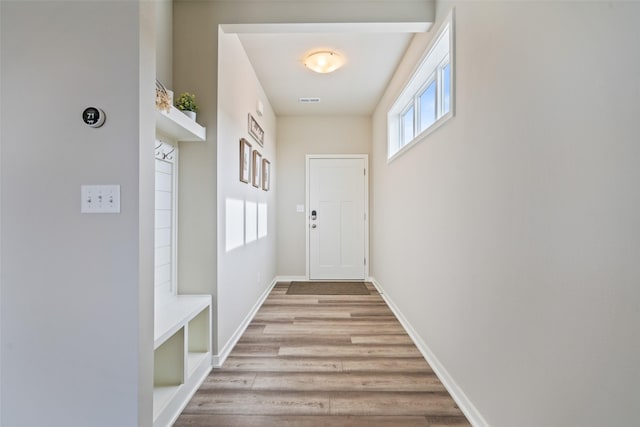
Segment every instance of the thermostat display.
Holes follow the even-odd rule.
[[[87,125],[92,127],[97,128],[103,125],[105,121],[106,116],[104,112],[100,109],[95,107],[87,107],[83,112],[82,116],[83,120]]]

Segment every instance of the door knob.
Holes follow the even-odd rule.
[[[313,229],[317,228],[317,225],[316,224],[312,224],[311,227]]]

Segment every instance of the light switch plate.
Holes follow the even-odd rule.
[[[81,213],[120,213],[120,185],[81,185]]]

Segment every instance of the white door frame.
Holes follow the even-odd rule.
[[[370,263],[369,250],[369,169],[368,154],[306,154],[305,179],[305,225],[306,229],[305,236],[306,260],[306,279],[310,281],[310,239],[309,235],[310,231],[310,159],[364,159],[365,167],[364,173],[365,177],[365,193],[364,200],[365,222],[364,245],[365,243],[365,259],[364,280],[369,280],[369,267]]]

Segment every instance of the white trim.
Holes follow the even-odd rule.
[[[308,277],[304,276],[276,276],[275,281],[278,282],[283,282],[302,281],[309,281]]]
[[[369,158],[368,154],[307,154],[305,160],[305,253],[305,272],[306,280],[310,280],[310,255],[309,247],[310,217],[309,213],[310,205],[310,201],[309,186],[310,182],[309,178],[310,160],[313,159],[363,159],[365,163],[364,179],[365,191],[364,200],[365,222],[364,249],[366,262],[364,268],[364,278],[368,278],[370,269],[369,232],[369,220],[370,216],[369,211]]]
[[[411,148],[426,139],[429,135],[433,133],[437,130],[449,120],[453,117],[453,113],[450,111],[437,120],[430,126],[408,143],[403,146],[397,152],[387,159],[387,164],[390,164],[391,162],[405,153]]]
[[[366,281],[372,283],[373,285],[381,296],[385,295],[384,294],[384,290],[381,287],[379,283],[377,282],[375,278],[370,276]]]
[[[169,427],[173,426],[192,398],[202,385],[212,369],[212,365],[203,365],[187,380],[188,384],[192,387],[188,387],[184,384],[180,385],[178,393],[181,397],[170,404],[171,408],[163,410],[163,413],[153,423],[154,427],[160,427],[165,426]]]
[[[422,141],[451,118],[455,116],[455,8],[453,8],[441,24],[435,36],[430,42],[411,73],[403,85],[401,90],[387,113],[387,165],[391,162]],[[436,84],[436,121],[420,133],[416,133],[419,128],[419,95],[435,78]],[[446,114],[442,114],[442,83],[440,73],[444,63],[450,63],[450,109]],[[414,105],[414,137],[407,143],[403,145],[403,128],[402,117],[410,105]],[[449,50],[444,52],[444,39]],[[427,77],[423,76],[428,70],[432,70]]]
[[[212,364],[214,368],[220,368],[243,334],[270,293],[271,291],[278,281],[275,277],[259,298],[250,311],[231,337],[220,351],[216,355],[212,355]]]
[[[448,372],[444,366],[438,359],[428,346],[419,335],[390,297],[386,295],[382,286],[375,278],[371,277],[369,279],[374,285],[415,344],[424,357],[470,423],[475,427],[489,427],[488,423]]]
[[[310,157],[308,154],[305,159],[305,274],[306,280],[310,280],[310,256],[309,252],[310,243],[309,239],[310,235],[310,216],[309,212],[310,200],[309,190],[310,180]]]
[[[433,24],[432,22],[361,22],[309,23],[253,23],[221,24],[220,26],[225,33],[234,33],[238,34],[247,33],[347,33],[351,34],[366,33],[416,33],[429,31]]]
[[[179,149],[178,145],[174,145],[173,175],[172,202],[172,219],[171,217],[172,224],[171,261],[172,265],[171,278],[171,290],[174,296],[178,294],[178,223],[178,214],[179,212],[178,205],[179,171]]]

